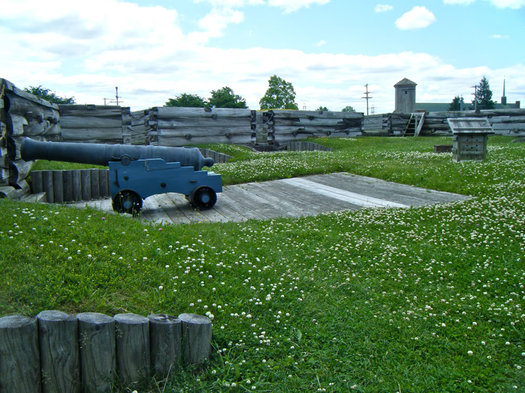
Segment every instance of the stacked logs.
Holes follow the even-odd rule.
[[[158,107],[150,110],[147,126],[150,130],[150,137],[157,140],[158,145],[165,146],[180,146],[213,143],[244,144],[250,143],[252,139],[252,120],[254,116],[253,111],[246,109],[222,108],[194,108],[172,107]]]
[[[61,135],[59,110],[57,105],[50,103],[19,89],[10,82],[0,78],[0,127],[1,131],[0,142],[0,187],[17,189],[24,193],[30,189],[25,179],[31,168],[32,163],[22,160],[20,154],[20,143],[26,136],[35,139],[60,140]]]
[[[350,112],[310,111],[278,110],[271,110],[264,113],[263,122],[264,126],[268,129],[269,140],[274,142],[281,143],[304,139],[310,137],[349,137],[361,135],[362,122],[364,117],[362,113]]]
[[[59,105],[62,141],[77,142],[120,144],[123,140],[123,136],[130,127],[132,119],[129,107],[88,105]]]
[[[129,313],[116,315],[112,317],[103,314],[86,312],[75,316],[58,311],[43,311],[33,318],[19,315],[7,316],[0,319],[0,392],[36,393],[43,392],[110,392],[115,384],[128,388],[136,387],[153,376],[164,379],[181,364],[196,365],[204,363],[210,357],[212,329],[211,321],[207,317],[194,314],[181,314],[178,318],[160,314],[153,314],[146,317]]]

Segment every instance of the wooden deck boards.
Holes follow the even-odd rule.
[[[205,222],[239,222],[251,219],[261,220],[282,217],[300,217],[345,210],[353,210],[369,207],[399,207],[420,206],[466,200],[471,197],[455,194],[436,191],[345,173],[335,173],[326,175],[317,175],[300,178],[286,179],[257,183],[249,183],[224,187],[223,193],[219,193],[216,205],[211,209],[203,211],[193,210],[183,195],[172,193],[155,195],[146,199],[139,217],[146,221],[165,224],[181,224]],[[78,207],[87,206],[110,212],[112,211],[110,199],[73,204]]]

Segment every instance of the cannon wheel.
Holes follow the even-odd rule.
[[[202,210],[209,209],[215,205],[217,198],[215,191],[209,187],[203,186],[195,189],[190,196],[189,200],[191,205],[197,209]]]
[[[142,199],[136,192],[125,190],[126,191],[121,191],[115,195],[115,196],[112,200],[112,206],[114,210],[120,213],[127,213],[135,215],[139,213],[139,212],[142,207]]]

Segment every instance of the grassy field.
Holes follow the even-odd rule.
[[[240,147],[217,145],[213,148],[235,156],[234,162],[216,165],[213,170],[222,174],[225,184],[343,171],[435,189],[466,194],[477,197],[467,202],[411,209],[369,209],[296,219],[168,226],[153,226],[125,216],[67,207],[31,204],[0,200],[0,315],[15,313],[34,315],[47,308],[71,312],[96,311],[112,315],[120,312],[177,314],[191,311],[213,318],[213,352],[209,363],[202,370],[181,370],[168,381],[158,381],[138,392],[221,391],[297,392],[310,391],[335,392],[525,392],[525,145],[503,137],[490,137],[487,161],[454,163],[450,154],[432,154],[434,144],[450,143],[450,138],[402,138],[320,139],[316,141],[333,148],[333,152],[252,153]]]

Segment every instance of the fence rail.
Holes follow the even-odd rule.
[[[73,393],[110,392],[115,384],[131,388],[153,376],[167,378],[172,369],[181,364],[201,364],[209,358],[211,347],[212,327],[211,322],[207,317],[195,314],[181,314],[177,317],[160,314],[153,314],[146,317],[134,314],[118,314],[113,317],[98,313],[80,313],[75,316],[59,311],[50,310],[41,312],[35,317],[17,315],[0,317],[0,393],[33,393],[68,392]]]

